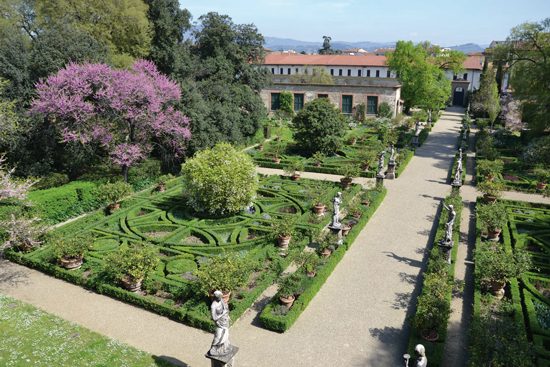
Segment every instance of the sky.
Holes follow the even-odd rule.
[[[333,41],[365,41],[388,42],[399,40],[428,41],[444,46],[449,46],[467,43],[489,44],[493,40],[503,40],[510,32],[510,28],[525,22],[536,22],[550,16],[550,0],[357,0],[179,0],[182,7],[189,9],[195,21],[201,15],[211,11],[229,15],[235,23],[254,23],[264,36],[288,38],[304,41],[315,41],[322,42],[322,35],[331,36]]]

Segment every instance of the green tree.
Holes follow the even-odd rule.
[[[290,118],[294,116],[293,96],[292,93],[288,92],[281,92],[280,95],[280,107],[279,111],[277,111],[281,116],[282,117],[286,118]]]
[[[151,48],[149,58],[154,61],[160,71],[169,75],[173,73],[175,69],[182,61],[182,56],[186,51],[184,44],[184,33],[188,31],[191,26],[190,21],[191,15],[187,9],[180,9],[178,0],[144,0],[148,7],[148,17],[151,23],[153,33],[152,34]]]
[[[298,144],[306,153],[311,154],[318,152],[328,155],[333,154],[340,148],[345,131],[345,122],[339,110],[326,98],[320,98],[308,103],[304,107],[293,119],[294,133],[294,137]]]
[[[478,117],[485,117],[489,118],[491,124],[494,122],[500,111],[500,102],[497,84],[494,70],[492,67],[488,67],[486,71],[481,75],[480,87],[473,95],[471,102],[471,108],[473,113]]]
[[[531,128],[537,132],[544,131],[550,127],[550,119],[547,114],[550,108],[550,17],[536,23],[525,23],[513,28],[506,42],[499,51],[499,55],[509,63],[511,72],[510,82],[513,89],[514,97],[520,100],[529,112],[526,120]]]
[[[323,55],[327,55],[334,54],[335,52],[332,48],[330,43],[332,39],[330,36],[323,36],[323,44],[321,49],[319,49],[319,54]]]

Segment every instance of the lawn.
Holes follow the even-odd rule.
[[[99,367],[134,367],[173,366],[171,364],[146,353],[73,324],[26,304],[0,294],[0,366],[7,367],[40,366],[49,367],[75,366],[84,367],[90,366]]]

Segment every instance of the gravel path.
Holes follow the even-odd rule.
[[[286,334],[278,334],[259,328],[255,323],[255,311],[250,311],[237,321],[231,331],[232,342],[241,348],[237,358],[238,366],[400,366],[408,335],[406,317],[419,289],[417,279],[425,262],[426,248],[433,231],[433,224],[440,200],[448,194],[450,188],[446,181],[460,125],[461,113],[447,112],[434,128],[427,142],[420,148],[399,180],[385,182],[389,192],[386,199],[321,290],[291,329]],[[0,266],[0,292],[30,303],[52,313],[156,355],[169,357],[185,366],[208,366],[209,362],[203,356],[212,339],[210,334],[186,326],[137,308],[91,292],[18,265],[2,262]]]

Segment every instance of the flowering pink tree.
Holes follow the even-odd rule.
[[[186,141],[190,139],[189,119],[176,109],[175,104],[181,100],[181,92],[178,85],[159,72],[151,61],[137,60],[130,70],[115,70],[104,64],[70,64],[56,74],[37,84],[38,98],[33,101],[31,112],[47,116],[61,133],[63,142],[98,143],[107,150],[112,161],[121,167],[126,181],[129,168],[148,154],[155,144],[177,156],[182,156]]]

